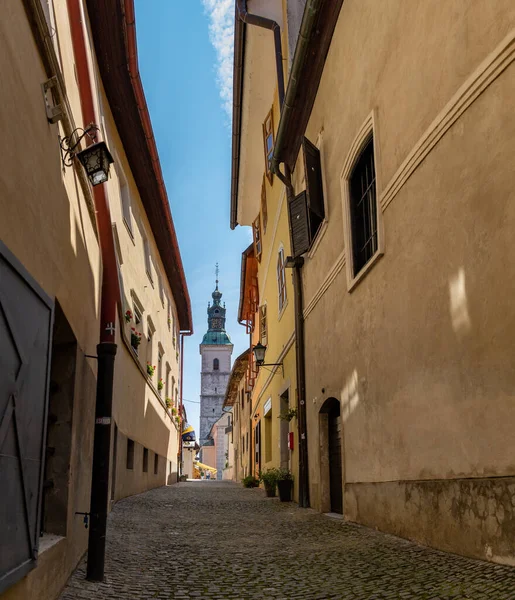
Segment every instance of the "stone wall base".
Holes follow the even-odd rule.
[[[405,481],[378,483],[353,483],[345,485],[345,519],[427,545],[442,550],[472,557],[515,566],[515,477],[449,480]]]

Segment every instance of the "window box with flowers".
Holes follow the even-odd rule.
[[[151,377],[153,377],[154,374],[156,369],[156,366],[152,366],[151,363],[147,361],[147,374]]]
[[[126,324],[131,322],[133,318],[133,314],[131,310],[127,310],[124,316]]]
[[[161,391],[163,389],[164,385],[163,378],[159,379],[157,386],[158,390]]]
[[[173,408],[172,406],[171,411],[172,416],[176,416],[177,414],[177,410],[174,406]]]
[[[172,400],[168,397],[165,398],[166,408],[168,409],[172,409],[172,412],[174,409],[172,407]],[[172,413],[173,415],[173,412]]]
[[[141,343],[142,334],[135,329],[136,328],[131,328],[131,346],[136,353],[137,355],[139,346]]]

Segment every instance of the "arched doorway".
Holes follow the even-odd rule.
[[[320,436],[321,492],[322,490],[321,511],[343,514],[343,480],[342,457],[342,427],[340,413],[340,402],[335,398],[328,398],[321,407],[319,416]]]

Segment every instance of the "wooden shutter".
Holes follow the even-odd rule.
[[[292,252],[294,257],[298,257],[305,253],[309,248],[310,244],[309,223],[308,219],[307,198],[306,192],[302,192],[290,201],[288,206],[291,231]]]
[[[309,209],[322,221],[325,217],[325,211],[323,190],[320,153],[319,149],[306,138],[304,138],[303,145],[304,162],[306,177],[306,185],[307,201]],[[317,232],[312,232],[313,236]]]
[[[42,487],[46,431],[53,308],[53,302],[0,241],[0,486],[2,497],[0,504],[0,594],[36,566],[40,530]]]

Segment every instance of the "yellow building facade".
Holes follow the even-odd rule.
[[[291,271],[285,266],[290,252],[290,239],[285,189],[270,168],[270,160],[280,116],[280,100],[283,94],[283,85],[278,77],[278,53],[281,67],[287,69],[288,41],[286,22],[286,3],[279,0],[275,2],[254,1],[245,3],[237,2],[235,69],[235,116],[233,131],[233,160],[233,178],[231,208],[231,228],[238,224],[252,228],[253,246],[243,254],[256,262],[255,282],[249,280],[249,275],[242,267],[241,297],[244,303],[251,287],[255,286],[254,298],[248,300],[244,311],[240,301],[240,319],[247,327],[251,349],[259,343],[266,347],[265,366],[258,367],[251,351],[245,385],[238,391],[245,394],[238,413],[234,415],[234,427],[240,431],[235,452],[239,465],[236,472],[240,478],[243,474],[257,476],[261,470],[281,467],[290,469],[295,477],[294,496],[298,500],[298,464],[297,395],[294,318],[294,300]],[[257,25],[253,24],[250,12],[265,20]],[[246,443],[246,433],[250,434],[250,444]]]

